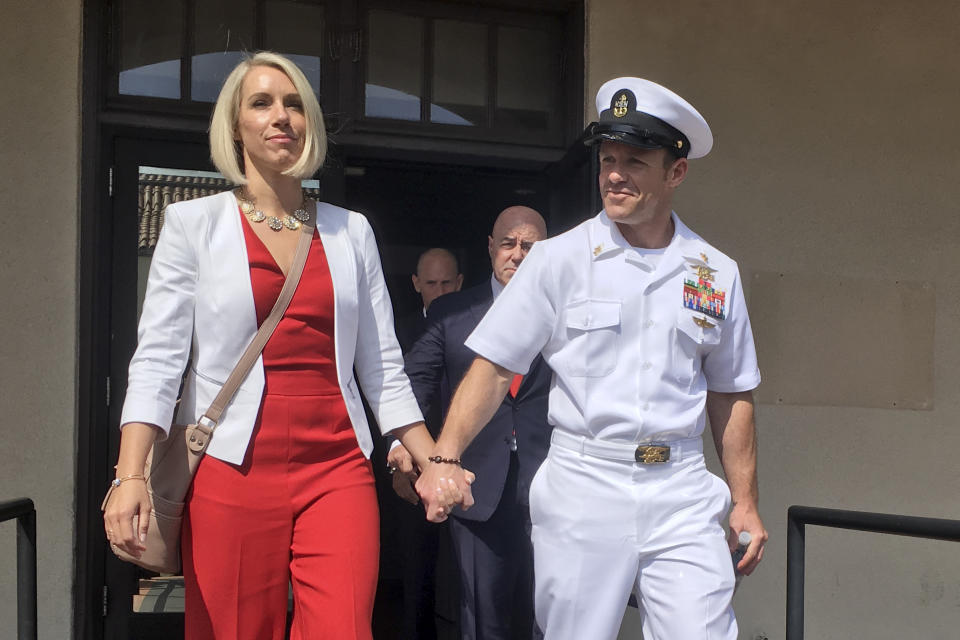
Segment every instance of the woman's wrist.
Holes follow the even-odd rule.
[[[146,482],[146,477],[142,473],[136,474],[130,474],[122,475],[118,473],[116,477],[110,482],[114,487],[118,487],[125,482],[133,480]]]
[[[129,476],[143,475],[145,464],[151,448],[161,430],[157,426],[145,423],[132,422],[123,425],[121,436],[121,444],[117,463],[114,468],[116,478],[121,478]]]
[[[443,457],[439,455],[435,455],[427,458],[429,462],[437,464],[444,464],[455,465],[462,468],[462,462],[460,458],[451,458]]]

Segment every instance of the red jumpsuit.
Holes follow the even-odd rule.
[[[293,584],[292,640],[323,639],[369,639],[378,568],[379,520],[372,468],[359,447],[338,384],[335,359],[333,287],[321,239],[315,232],[301,281],[279,325],[263,351],[265,386],[260,411],[243,465],[237,466],[206,455],[196,474],[188,501],[183,531],[183,561],[186,586],[185,639],[283,640],[288,598],[288,580]],[[243,224],[258,325],[267,317],[283,286],[284,274],[245,219]]]

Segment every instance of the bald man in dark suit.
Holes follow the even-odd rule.
[[[475,505],[468,511],[455,509],[449,522],[460,571],[461,595],[461,632],[464,640],[511,640],[538,637],[533,617],[532,588],[532,550],[529,538],[529,484],[549,448],[550,429],[547,423],[547,397],[552,373],[542,360],[537,360],[523,379],[517,378],[489,424],[463,454],[462,465],[477,474],[472,489]],[[433,302],[427,314],[427,329],[405,357],[405,367],[423,411],[428,414],[439,400],[445,412],[452,392],[476,356],[463,343],[511,277],[533,243],[546,237],[546,225],[537,211],[524,207],[510,207],[500,214],[487,241],[493,272],[490,281],[460,292],[442,296]]]
[[[419,500],[407,476],[396,472],[392,477],[394,492],[407,503],[393,504],[400,540],[403,593],[402,619],[398,637],[404,640],[442,640],[451,636],[457,637],[458,605],[456,600],[458,581],[446,524],[434,524],[426,522]],[[402,350],[406,355],[427,328],[426,315],[432,303],[441,296],[460,290],[463,279],[456,256],[447,248],[436,247],[425,250],[418,258],[415,272],[411,277],[412,285],[421,298],[422,306],[413,313],[397,318],[396,333]],[[442,414],[440,403],[435,401],[424,415],[427,427],[435,439],[441,426]],[[392,458],[388,454],[388,465],[395,470]]]

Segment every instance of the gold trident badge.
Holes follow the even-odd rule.
[[[626,94],[621,93],[619,97],[614,104],[613,113],[616,118],[621,118],[627,115],[629,103]]]
[[[713,282],[713,274],[716,270],[709,267],[703,266],[696,266],[696,270],[699,278],[700,278],[707,282]]]

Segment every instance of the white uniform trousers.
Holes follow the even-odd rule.
[[[616,639],[631,591],[636,591],[643,621],[643,640],[736,640],[738,630],[731,606],[734,584],[732,561],[721,522],[731,505],[728,485],[705,468],[700,439],[683,441],[672,447],[670,463],[641,465],[621,453],[618,460],[599,455],[589,441],[555,429],[548,457],[534,478],[529,495],[535,567],[535,614],[546,640]],[[629,454],[629,446],[607,445]]]

